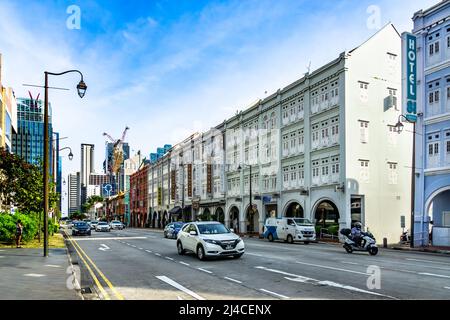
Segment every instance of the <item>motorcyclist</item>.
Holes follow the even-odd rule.
[[[356,244],[358,247],[361,246],[362,232],[362,225],[360,222],[356,222],[351,230],[351,233],[352,239]]]

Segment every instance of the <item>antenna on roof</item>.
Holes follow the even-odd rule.
[[[307,72],[309,75],[311,68],[311,61],[310,61],[308,66],[307,67]]]

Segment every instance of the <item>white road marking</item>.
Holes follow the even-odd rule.
[[[179,296],[177,296],[178,301],[179,300],[184,300]]]
[[[59,268],[62,266],[58,265],[54,265],[48,264],[50,265],[46,265],[44,266],[55,268]]]
[[[145,250],[146,252],[151,253],[153,252],[149,250]]]
[[[211,274],[214,273],[210,271],[202,268],[197,268],[198,270]]]
[[[99,248],[99,250],[104,251],[110,250],[110,249],[107,245],[103,244],[100,245],[103,247]]]
[[[190,265],[189,263],[182,262],[184,261],[180,261],[179,263],[187,266],[191,266]]]
[[[171,279],[165,276],[156,276],[156,278],[178,289],[195,298],[199,300],[206,300],[206,299],[197,294]]]
[[[273,292],[265,289],[260,288],[262,289],[259,289],[259,290],[270,294],[284,299],[289,299],[289,297]]]
[[[0,256],[0,258],[4,258],[4,256]]]
[[[143,250],[143,248],[139,248],[139,250]]]
[[[390,296],[385,295],[374,292],[361,289],[354,287],[341,284],[330,281],[322,281],[315,279],[302,276],[293,274],[278,270],[274,269],[267,268],[265,267],[259,266],[255,268],[277,273],[291,276],[293,278],[285,277],[284,278],[291,281],[306,283],[307,282],[314,284],[325,285],[339,288],[354,291],[361,292],[373,295],[382,296],[394,299],[398,299],[397,298]]]
[[[358,263],[343,261],[341,261],[341,263],[355,265],[360,265]]]
[[[296,261],[297,264],[300,264],[312,266],[322,268],[334,270],[339,271],[352,273],[364,275],[371,275],[365,272],[361,272],[345,269],[332,267],[328,266],[313,264]]]
[[[252,253],[246,252],[247,255],[251,255],[261,257],[265,257],[263,255],[259,254]]]
[[[157,256],[161,256],[161,254],[157,253],[153,253]]]
[[[170,257],[166,257],[168,256],[164,257],[169,260],[174,261],[174,259]]]
[[[112,240],[116,240],[119,238],[115,237],[101,237],[97,238],[82,238],[72,239],[68,239],[68,241],[97,241]],[[123,239],[131,240],[138,239],[146,239],[149,237],[120,237]]]
[[[444,287],[444,289],[446,289],[450,290],[450,287]]]
[[[450,276],[437,274],[427,273],[423,272],[425,273],[419,273],[417,274],[424,275],[437,277],[446,278],[450,278]]]
[[[407,258],[406,260],[412,261],[416,261],[429,263],[440,264],[450,265],[450,263],[435,261],[431,261],[427,260],[417,259]]]
[[[232,278],[226,277],[224,277],[224,279],[226,279],[240,284],[243,282],[240,281]]]
[[[282,271],[274,269],[267,268],[262,266],[257,266],[255,268],[264,270],[285,275],[296,278],[296,281],[300,282],[315,281],[317,280],[310,278]]]
[[[398,299],[396,298],[391,296],[385,295],[378,293],[370,291],[357,288],[352,286],[344,285],[331,281],[319,281],[318,284],[325,285],[333,287],[340,288],[352,291],[360,292],[369,294],[374,295],[386,297],[393,299]]]
[[[41,274],[37,274],[32,273],[28,274],[24,274],[24,276],[33,277],[44,277],[47,275]]]

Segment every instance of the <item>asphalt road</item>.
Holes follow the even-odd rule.
[[[217,299],[221,300],[244,299],[436,299],[450,299],[450,256],[381,249],[376,257],[363,252],[348,254],[340,245],[328,244],[292,244],[245,238],[246,252],[242,258],[200,261],[193,255],[177,255],[176,240],[164,239],[162,233],[143,229],[128,229],[101,233],[93,232],[91,237],[73,237],[72,241],[94,280],[95,286],[102,299],[159,299],[170,300]]]

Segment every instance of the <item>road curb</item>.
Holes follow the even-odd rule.
[[[64,237],[67,250],[72,268],[72,272],[75,272],[76,266],[78,266],[80,273],[80,280],[78,284],[78,290],[75,291],[81,295],[83,300],[103,300],[101,295],[92,278],[84,265],[80,260],[78,254],[70,240],[69,242],[68,240],[66,232],[62,232],[63,237]],[[73,274],[74,280],[78,281],[76,278],[76,274]]]

